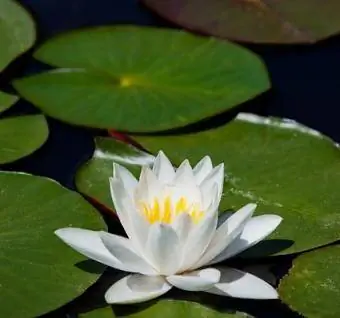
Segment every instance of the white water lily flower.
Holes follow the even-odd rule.
[[[264,215],[252,217],[256,204],[248,204],[227,218],[222,222],[218,222],[218,207],[222,194],[224,174],[223,163],[213,168],[210,157],[206,156],[192,169],[187,159],[176,170],[162,151],[155,159],[152,171],[149,167],[143,167],[139,181],[124,167],[114,163],[114,173],[110,181],[112,198],[119,218],[129,238],[127,238],[101,231],[93,231],[75,228],[63,228],[55,232],[63,241],[82,254],[96,261],[120,270],[133,273],[116,282],[105,294],[105,298],[108,303],[124,304],[141,302],[155,298],[167,292],[173,287],[189,291],[199,291],[241,298],[266,299],[273,299],[279,296],[271,285],[251,274],[230,268],[215,268],[211,265],[232,257],[257,243],[274,231],[282,219],[276,215]]]

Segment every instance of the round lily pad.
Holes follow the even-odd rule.
[[[235,312],[231,313],[227,312],[220,312],[209,308],[194,302],[174,300],[161,300],[156,302],[156,303],[144,308],[145,309],[136,310],[132,313],[128,314],[122,314],[116,313],[115,315],[110,307],[100,309],[86,314],[80,315],[80,318],[90,318],[94,317],[99,318],[121,317],[132,318],[171,318],[176,317],[195,318],[199,317],[210,318],[250,318],[253,316],[240,312]]]
[[[312,43],[329,37],[340,32],[340,22],[339,18],[340,4],[337,0],[324,1],[312,0],[297,0],[291,1],[277,0],[273,1],[265,0],[212,0],[208,1],[204,0],[142,0],[142,2],[161,16],[189,29],[220,37],[241,41],[263,43]]]
[[[0,164],[8,163],[26,156],[30,154],[44,144],[48,137],[49,129],[45,117],[42,115],[25,115],[27,116],[14,117],[2,119],[0,121]]]
[[[283,301],[287,303],[291,308],[299,312],[309,318],[338,318],[340,315],[340,307],[339,303],[340,295],[340,275],[339,271],[340,257],[340,245],[336,245],[301,255],[293,262],[293,266],[288,275],[283,278],[280,284],[279,289],[280,295]]]
[[[152,153],[156,153],[161,149],[167,154],[174,163],[178,164],[187,157],[193,164],[206,155],[211,156],[214,164],[225,162],[225,178],[224,193],[220,206],[221,211],[230,210],[235,210],[248,203],[253,202],[258,204],[257,214],[277,214],[283,217],[283,221],[275,232],[271,235],[271,239],[259,244],[248,252],[252,251],[256,254],[283,254],[303,251],[335,241],[340,238],[339,224],[340,220],[340,197],[338,191],[340,187],[340,151],[337,145],[328,138],[313,130],[289,120],[270,118],[265,118],[250,114],[240,114],[236,120],[220,128],[193,134],[170,136],[139,136],[135,139]]]
[[[25,9],[14,0],[0,0],[0,48],[1,46],[0,55],[0,72],[13,60],[18,56],[28,50],[33,44],[35,40],[35,27],[32,19]]]
[[[86,202],[80,195],[63,187],[56,182],[50,179],[18,173],[0,172],[0,214],[1,218],[0,229],[0,257],[1,261],[0,272],[0,300],[1,316],[8,318],[29,317],[36,317],[63,305],[82,293],[97,279],[103,268],[91,262],[64,244],[53,232],[59,228],[71,226],[99,230],[104,229],[105,225],[100,216],[91,205]]]
[[[50,40],[37,50],[35,56],[38,60],[61,68],[13,81],[14,85],[21,95],[50,116],[72,124],[106,129],[111,128],[126,131],[158,131],[182,126],[226,110],[246,101],[267,90],[270,86],[267,72],[260,58],[244,48],[232,43],[211,38],[199,37],[183,31],[146,27],[124,26],[112,26],[70,32]]]

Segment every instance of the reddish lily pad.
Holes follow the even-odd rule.
[[[312,43],[329,37],[340,32],[340,21],[339,17],[340,7],[340,2],[336,0],[327,1],[313,0],[296,0],[292,1],[278,0],[208,0],[142,0],[143,3],[163,17],[186,28],[214,36],[241,41],[263,43]]]

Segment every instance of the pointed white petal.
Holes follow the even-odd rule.
[[[163,192],[164,197],[169,196],[171,197],[173,203],[176,204],[181,198],[185,198],[189,207],[192,204],[197,204],[201,207],[202,198],[200,190],[196,185],[191,186],[179,185],[177,184],[173,186],[168,186],[164,188],[164,194]]]
[[[135,190],[135,194],[134,196],[136,204],[137,204],[141,201],[148,202],[152,200],[156,197],[162,192],[163,186],[162,184],[157,178],[153,171],[147,166],[143,166],[141,172],[139,182]]]
[[[118,179],[114,178],[110,178],[110,188],[112,200],[118,217],[125,231],[129,237],[133,236],[129,214],[135,208],[132,199],[126,191],[122,181]]]
[[[201,266],[196,266],[196,264],[202,256],[205,251],[209,245],[214,234],[216,229],[217,223],[217,213],[211,213],[209,217],[203,220],[199,224],[191,226],[191,230],[188,234],[188,237],[183,249],[182,262],[180,269],[184,271],[191,268],[197,268]]]
[[[201,191],[203,196],[203,201],[208,203],[207,204],[209,205],[209,197],[207,198],[204,196],[206,195],[210,196],[211,190],[213,188],[216,183],[217,187],[218,197],[218,202],[219,204],[222,195],[224,180],[224,165],[225,164],[221,163],[212,170],[210,172],[201,183],[200,186]]]
[[[266,282],[259,278],[253,275],[236,269],[228,268],[219,268],[221,275],[220,281],[213,288],[205,291],[207,292],[219,295],[239,298],[256,299],[277,299],[278,295],[277,291],[270,285]]]
[[[156,176],[161,182],[166,183],[171,183],[174,179],[175,175],[175,171],[170,161],[167,157],[163,152],[164,151],[159,151],[159,152],[154,162],[153,169],[153,171]]]
[[[211,241],[205,253],[195,266],[197,268],[207,264],[224,250],[242,231],[244,227],[248,221],[251,217],[256,207],[256,204],[247,204],[228,218],[216,231],[214,236]]]
[[[107,303],[112,304],[129,304],[138,303],[150,300],[158,297],[164,294],[170,290],[173,287],[167,283],[163,277],[157,276],[147,276],[135,274],[134,275],[130,275],[123,278],[110,287],[105,294],[105,299]]]
[[[114,162],[113,167],[113,178],[121,180],[127,193],[129,194],[131,198],[134,190],[138,183],[137,179],[136,179],[130,171],[124,167]]]
[[[130,239],[137,250],[139,250],[145,245],[144,243],[147,238],[149,225],[139,212],[130,197],[126,192],[124,188],[121,181],[117,179],[110,178],[111,193],[117,214],[122,225],[127,235]]]
[[[150,228],[149,234],[147,242],[146,253],[150,262],[162,275],[170,275],[176,272],[179,266],[180,257],[181,253],[180,242],[176,233],[171,226],[159,223],[154,223]]]
[[[251,218],[246,224],[240,236],[235,239],[225,250],[209,263],[210,264],[217,263],[236,255],[256,244],[272,233],[282,221],[282,217],[275,215],[262,215]]]
[[[106,265],[112,267],[116,268],[121,269],[120,263],[107,249],[104,245],[100,237],[100,231],[94,231],[77,228],[62,228],[55,231],[55,233],[59,238],[78,252],[84,255],[89,258]]]
[[[181,186],[185,185],[186,186],[190,187],[194,187],[197,185],[196,184],[192,168],[188,160],[186,158],[181,164],[176,171],[175,179],[174,180],[174,184]]]
[[[124,237],[119,236],[101,231],[100,236],[102,241],[107,250],[120,262],[125,271],[132,272],[140,273],[146,275],[157,275],[156,270],[145,260],[141,256],[136,253],[130,240]]]
[[[188,291],[203,291],[211,288],[220,281],[220,273],[218,269],[211,268],[204,269],[185,274],[181,275],[173,275],[166,277],[167,281],[172,285],[180,289]]]
[[[212,162],[210,157],[209,156],[206,156],[202,159],[201,159],[193,169],[193,171],[197,186],[198,185],[202,184],[201,183],[207,176],[211,171],[213,168]]]

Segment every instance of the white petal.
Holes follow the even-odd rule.
[[[141,172],[139,182],[135,190],[135,196],[134,194],[135,201],[137,204],[141,201],[148,202],[153,201],[153,199],[159,195],[162,191],[163,187],[162,183],[158,180],[156,176],[151,169],[147,166],[143,166]]]
[[[218,204],[220,200],[222,195],[224,180],[224,165],[222,162],[221,164],[217,166],[212,170],[210,172],[201,183],[200,186],[201,191],[203,195],[203,199],[204,202],[208,200],[209,198],[208,199],[204,197],[206,195],[210,196],[211,189],[213,188],[215,184],[217,184],[218,196]]]
[[[187,213],[183,213],[176,217],[176,218],[172,226],[174,230],[175,230],[178,237],[181,245],[183,246],[187,239],[188,235],[190,232],[192,228],[193,224],[191,217]]]
[[[140,273],[146,275],[157,275],[157,272],[152,267],[149,263],[136,253],[130,240],[126,238],[105,232],[100,232],[100,236],[104,245],[109,252],[120,262],[122,267],[125,271],[132,272]]]
[[[219,270],[212,268],[208,268],[181,275],[173,275],[166,277],[167,281],[172,285],[180,289],[188,291],[203,291],[211,288],[220,281],[220,274]]]
[[[217,263],[236,255],[256,244],[272,233],[282,221],[282,217],[275,215],[262,215],[251,218],[246,224],[240,236],[235,239],[226,249],[211,262],[209,264]]]
[[[130,171],[124,167],[114,162],[113,167],[113,178],[121,180],[127,193],[129,193],[129,194],[132,199],[132,194],[134,190],[138,183],[137,179],[136,179]]]
[[[207,264],[224,250],[242,231],[244,227],[248,221],[251,217],[256,207],[256,204],[248,204],[233,214],[216,230],[215,234],[210,243],[205,253],[195,266],[197,268]]]
[[[196,182],[194,176],[192,168],[188,160],[186,158],[181,164],[176,171],[174,182],[175,185],[184,185],[190,187],[194,187],[196,186]]]
[[[154,162],[153,169],[153,171],[157,178],[164,183],[171,183],[174,179],[175,175],[175,171],[170,161],[165,154],[161,151],[160,150]]]
[[[94,231],[77,228],[62,228],[55,231],[55,233],[59,238],[78,252],[84,255],[89,258],[106,265],[112,267],[120,269],[120,263],[107,249],[104,245],[100,237],[100,231]]]
[[[173,287],[167,283],[163,277],[157,276],[146,276],[135,274],[134,275],[130,275],[123,278],[110,287],[105,294],[105,299],[107,303],[112,304],[129,304],[138,303],[150,300],[160,296],[164,294],[170,290]]]
[[[180,264],[179,264],[181,252],[179,239],[175,231],[171,226],[159,223],[154,223],[150,228],[146,249],[146,253],[150,262],[161,274],[166,275],[170,275],[176,272]]]
[[[131,210],[135,209],[132,199],[126,190],[123,184],[122,180],[114,178],[110,178],[110,188],[112,200],[118,217],[125,231],[129,237],[133,237],[133,232],[131,227],[129,214]]]
[[[145,244],[141,244],[147,239],[147,234],[149,225],[136,209],[134,203],[122,185],[122,181],[118,179],[110,178],[110,182],[111,194],[117,214],[122,225],[129,238],[138,249]]]
[[[193,171],[197,186],[198,185],[202,184],[201,183],[207,176],[211,171],[213,168],[211,159],[209,156],[205,156],[204,158],[199,161],[193,169]]]
[[[220,282],[216,284],[212,289],[205,291],[207,292],[219,295],[239,298],[260,299],[278,299],[278,294],[274,288],[266,282],[259,278],[253,275],[236,269],[228,268],[219,268],[221,275]]]
[[[199,224],[191,226],[191,231],[187,234],[189,235],[183,249],[182,262],[180,269],[184,271],[192,267],[197,268],[201,266],[196,266],[196,264],[203,254],[209,245],[214,234],[216,229],[217,223],[217,213],[211,213],[209,217],[203,220]]]

